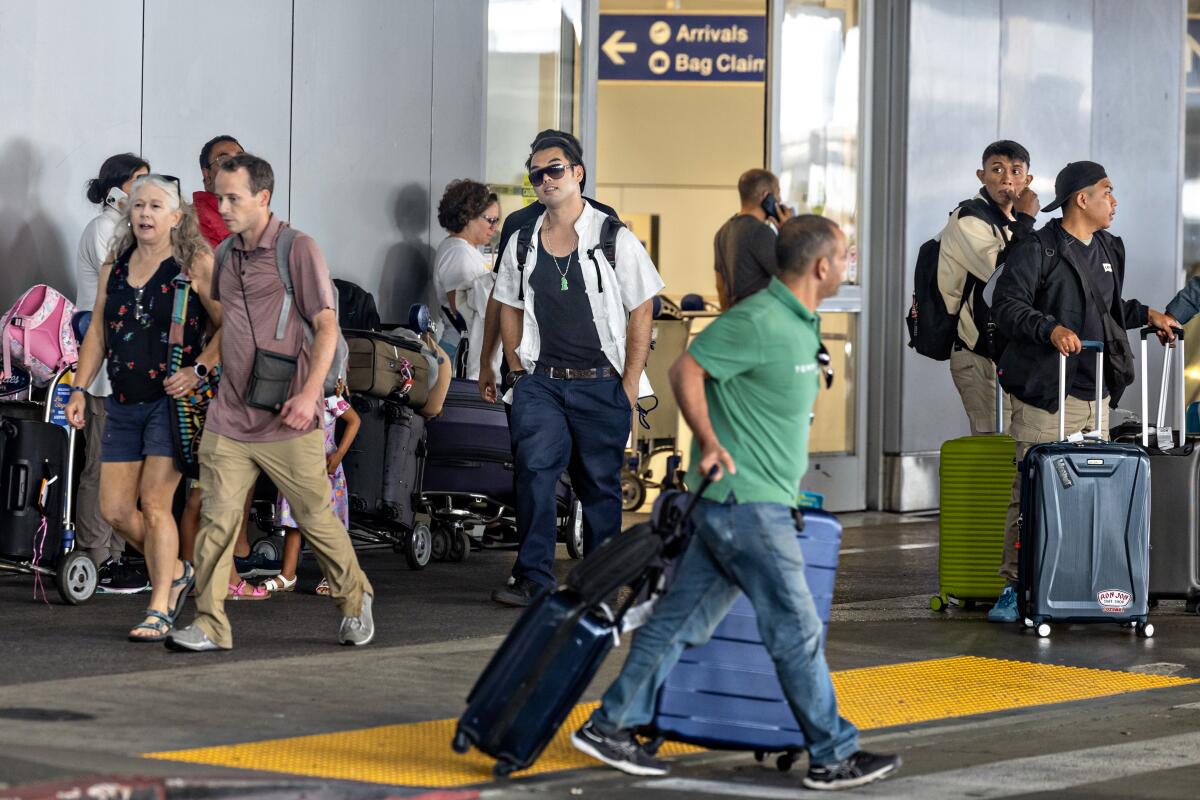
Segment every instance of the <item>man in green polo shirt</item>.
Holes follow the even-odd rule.
[[[806,470],[810,415],[819,385],[819,319],[815,311],[823,299],[836,294],[846,272],[847,241],[837,225],[821,216],[801,215],[782,224],[776,248],[781,273],[764,288],[722,315],[700,334],[671,370],[672,386],[694,437],[688,486],[699,486],[700,476],[715,468],[718,476],[692,514],[696,532],[671,587],[648,623],[639,631],[621,673],[587,723],[571,737],[576,748],[632,775],[658,775],[667,772],[667,764],[644,751],[632,731],[652,721],[658,689],[686,646],[705,643],[743,590],[751,601],[782,687],[808,744],[809,769],[802,783],[813,790],[857,787],[896,772],[901,759],[859,750],[857,728],[838,714],[836,697],[821,644],[822,625],[806,582],[793,512],[799,482]]]

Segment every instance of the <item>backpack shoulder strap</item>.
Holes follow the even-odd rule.
[[[617,263],[616,254],[616,243],[620,230],[626,226],[617,218],[611,215],[607,215],[602,223],[598,244],[588,250],[588,256],[595,266],[599,294],[604,291],[600,267],[595,255],[597,248],[602,251],[611,268],[615,271]]]
[[[213,281],[215,282],[224,263],[230,257],[234,242],[235,235],[231,234],[219,243],[214,252],[214,270]]]
[[[537,220],[534,219],[518,230],[517,237],[516,253],[519,287],[518,300],[524,302],[524,278],[523,274],[527,257],[532,248],[533,233]]]
[[[289,226],[285,226],[280,229],[275,242],[276,264],[279,277],[285,288],[285,295],[277,322],[275,336],[276,340],[282,340],[294,301],[294,287],[290,271],[290,255],[297,232]],[[304,324],[309,329],[307,320],[303,320]]]

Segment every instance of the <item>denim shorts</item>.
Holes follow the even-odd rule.
[[[171,402],[167,397],[144,403],[120,403],[108,396],[105,401],[107,417],[102,438],[101,462],[138,462],[149,456],[175,457],[175,450],[170,420]]]

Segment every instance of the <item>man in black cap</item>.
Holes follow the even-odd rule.
[[[1124,330],[1150,324],[1171,337],[1172,318],[1135,301],[1121,298],[1126,256],[1122,240],[1107,232],[1117,209],[1112,183],[1102,166],[1089,160],[1069,163],[1056,177],[1054,202],[1041,210],[1048,212],[1062,207],[1063,215],[1014,245],[997,283],[992,305],[993,318],[1009,342],[997,365],[1001,383],[1012,396],[1011,434],[1017,442],[1018,463],[1033,444],[1058,439],[1058,356],[1080,353],[1082,340],[1104,340],[1107,353],[1129,348]],[[1067,433],[1087,432],[1097,427],[1096,381],[1102,379],[1114,405],[1132,378],[1111,355],[1106,355],[1105,375],[1097,377],[1093,358],[1071,359],[1067,361],[1065,412]],[[1020,500],[1020,475],[1014,479],[1006,527],[1004,555],[1000,574],[1009,581],[987,618],[994,622],[1016,622],[1019,617],[1016,602],[1018,520]]]

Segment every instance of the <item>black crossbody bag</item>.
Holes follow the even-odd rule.
[[[1126,387],[1132,384],[1135,378],[1134,359],[1126,331],[1120,328],[1109,310],[1104,307],[1102,297],[1088,275],[1085,269],[1077,269],[1094,304],[1100,313],[1105,347],[1104,370],[1103,379],[1111,394],[1115,389],[1118,395]],[[1114,263],[1102,241],[1098,241],[1104,256]],[[1119,290],[1114,272],[1114,290]]]
[[[254,357],[251,372],[245,393],[245,402],[251,407],[278,413],[290,395],[290,389],[298,367],[298,357],[263,349],[258,346],[251,317],[245,299],[244,271],[243,273],[242,294],[242,304],[248,320],[254,349]]]

